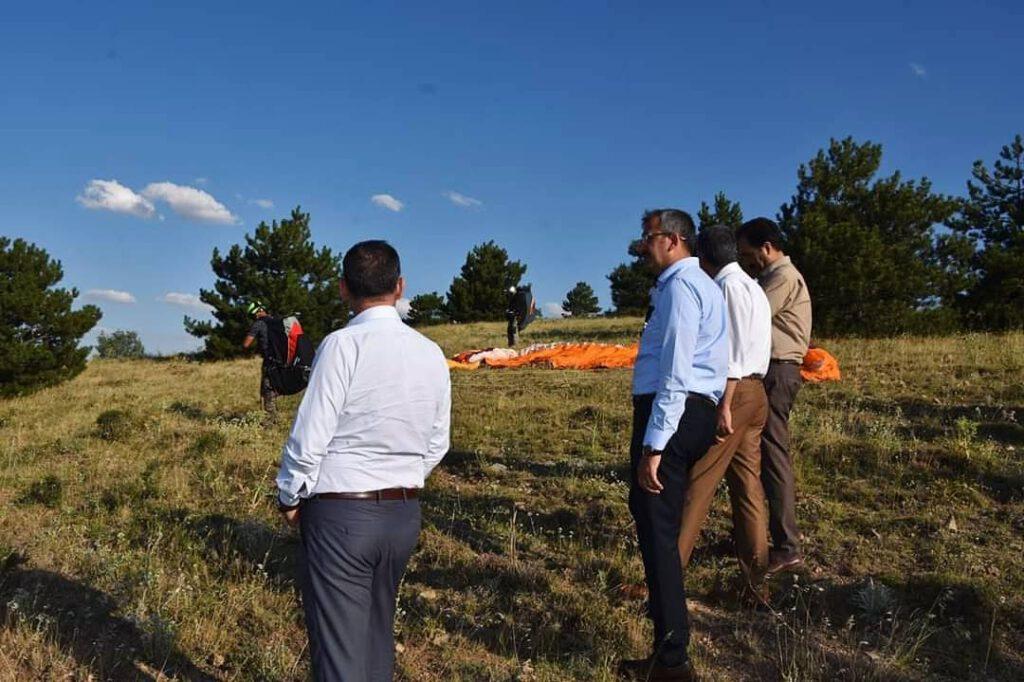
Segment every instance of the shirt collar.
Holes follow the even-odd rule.
[[[732,261],[721,268],[714,278],[715,283],[721,283],[728,275],[738,272],[742,272],[742,269],[738,263],[734,261]]]
[[[782,256],[764,269],[761,273],[759,277],[765,277],[780,268],[791,263],[789,256]]]
[[[352,318],[346,326],[353,326],[376,320],[384,319],[401,320],[396,308],[392,305],[382,304],[368,308]]]
[[[695,266],[699,267],[698,258],[692,256],[683,258],[669,266],[658,275],[657,282],[657,287],[660,288],[673,276],[684,269]]]

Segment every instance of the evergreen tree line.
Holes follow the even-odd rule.
[[[937,333],[955,330],[1002,330],[1024,328],[1024,142],[1019,134],[999,154],[991,169],[982,161],[975,161],[964,198],[933,193],[929,179],[904,179],[898,171],[881,177],[882,145],[847,138],[833,141],[798,169],[796,191],[777,213],[785,250],[805,276],[813,298],[815,335],[875,336],[902,333]],[[256,300],[275,314],[296,314],[314,344],[349,316],[336,291],[341,272],[341,255],[311,242],[310,215],[297,208],[284,220],[261,224],[224,255],[214,248],[210,264],[217,278],[212,289],[200,291],[200,299],[211,308],[211,320],[184,319],[185,330],[204,341],[204,355],[212,360],[242,355],[241,343],[251,323],[246,306]],[[71,378],[82,370],[90,349],[78,343],[101,319],[101,310],[92,304],[73,310],[78,290],[58,287],[63,275],[61,264],[32,243],[0,236],[0,396],[18,395]],[[528,268],[491,240],[472,248],[444,296],[437,292],[421,294],[410,301],[409,322],[415,324],[504,319],[509,287],[519,286]],[[614,314],[643,314],[654,279],[634,242],[626,249],[631,258],[608,274]],[[719,191],[711,205],[702,202],[697,213],[698,228],[717,223],[736,227],[744,221],[741,206]],[[135,332],[104,333],[99,344],[102,357],[136,357],[145,352]],[[580,281],[566,295],[561,307],[574,316],[600,313],[594,289]]]
[[[1004,330],[1024,327],[1024,146],[1020,135],[1002,149],[991,170],[981,160],[974,163],[965,198],[933,193],[929,179],[904,179],[899,171],[881,177],[882,146],[871,142],[859,143],[850,138],[835,140],[798,169],[796,193],[781,206],[775,218],[783,234],[784,249],[804,275],[812,296],[815,335],[881,336],[902,333],[943,333],[956,330]],[[608,277],[616,314],[639,314],[646,308],[647,293],[654,280],[633,242],[628,249],[633,261],[617,266]],[[719,191],[711,207],[703,202],[697,216],[698,228],[715,223],[736,227],[744,221],[741,207]]]

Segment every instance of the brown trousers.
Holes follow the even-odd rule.
[[[762,381],[755,379],[742,379],[736,386],[731,405],[733,434],[714,446],[690,468],[689,485],[685,495],[683,513],[678,545],[683,567],[687,565],[718,486],[724,476],[727,480],[732,509],[734,542],[741,569],[749,581],[757,582],[763,574],[768,563],[767,525],[764,490],[761,481],[761,437],[768,413],[768,402]]]

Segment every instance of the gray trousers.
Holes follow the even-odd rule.
[[[799,532],[795,512],[795,477],[790,449],[789,418],[792,406],[803,382],[799,365],[777,362],[773,360],[764,379],[764,386],[767,396],[769,409],[761,440],[761,478],[769,508],[769,528],[774,551],[789,556],[800,554]]]
[[[303,503],[300,513],[302,544],[302,594],[314,680],[335,682],[383,682],[392,680],[394,663],[393,625],[398,587],[419,535],[421,520],[419,500],[398,501],[327,500],[313,498]]]

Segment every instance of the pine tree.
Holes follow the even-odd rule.
[[[698,230],[713,225],[724,225],[736,229],[743,223],[743,213],[739,203],[730,201],[724,192],[717,192],[714,197],[714,209],[712,210],[706,202],[702,201],[698,213]]]
[[[454,278],[447,294],[447,307],[450,318],[458,322],[489,320],[504,320],[508,301],[508,289],[518,285],[528,267],[518,261],[509,261],[507,251],[491,240],[473,248],[468,254],[459,276]]]
[[[980,159],[974,163],[972,174],[974,181],[967,181],[968,196],[958,214],[948,223],[955,233],[946,243],[947,247],[960,246],[965,267],[961,270],[965,275],[960,282],[962,288],[956,294],[957,304],[970,327],[999,330],[1024,327],[1024,143],[1019,133],[1010,144],[1003,146],[991,172]]]
[[[631,242],[627,252],[634,258],[629,264],[623,263],[616,267],[607,277],[610,283],[612,301],[616,315],[644,315],[650,303],[650,291],[656,280],[656,276],[650,268],[645,258],[640,251],[640,240]]]
[[[448,317],[444,299],[438,292],[429,292],[431,293],[420,294],[411,299],[407,322],[413,326],[418,326],[448,321]]]
[[[200,299],[213,308],[214,323],[185,317],[185,329],[196,337],[205,339],[205,352],[208,357],[220,359],[243,354],[241,344],[253,321],[246,311],[249,302],[258,301],[273,315],[298,314],[305,334],[314,345],[346,320],[347,312],[339,297],[340,259],[327,247],[317,249],[311,240],[310,215],[296,207],[288,218],[270,223],[260,222],[252,236],[245,235],[246,246],[233,245],[225,257],[215,247],[210,264],[217,278],[213,290],[201,290]]]
[[[101,332],[97,339],[96,349],[98,357],[105,359],[117,359],[142,358],[145,354],[144,346],[138,334],[134,331],[122,330],[117,330],[110,333]]]
[[[64,278],[60,261],[51,260],[46,251],[21,239],[13,240],[0,236],[0,396],[20,395],[73,378],[83,370],[90,347],[78,347],[79,340],[98,322],[102,314],[97,306],[87,305],[78,310],[70,309],[79,292],[75,289],[54,288]]]
[[[598,299],[590,285],[582,281],[576,283],[573,289],[568,292],[565,299],[562,303],[562,309],[575,317],[583,317],[601,312],[598,302]]]
[[[813,302],[815,334],[883,335],[920,329],[943,286],[944,276],[936,246],[934,225],[946,222],[958,206],[953,198],[932,193],[928,179],[904,181],[899,172],[875,180],[882,158],[882,145],[848,139],[831,141],[827,151],[821,150],[809,163],[799,166],[797,193],[781,209],[779,220],[787,252],[806,279]]]

